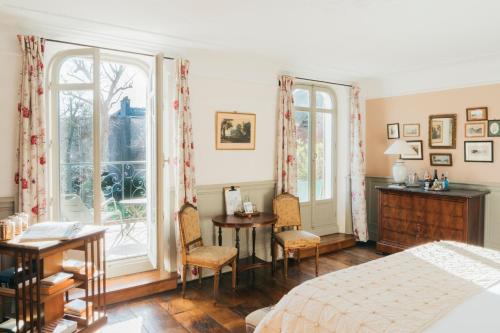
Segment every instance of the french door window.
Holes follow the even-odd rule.
[[[297,140],[297,193],[302,204],[309,205],[313,227],[317,225],[332,223],[332,217],[335,213],[335,168],[336,164],[335,143],[336,134],[335,129],[336,111],[334,94],[329,88],[310,85],[296,85],[293,93],[294,99]]]
[[[128,274],[154,268],[156,264],[156,219],[154,215],[156,202],[154,180],[156,160],[155,151],[156,143],[154,109],[154,59],[144,56],[131,56],[118,53],[107,53],[97,49],[74,49],[56,53],[51,64],[50,87],[52,177],[51,198],[52,216],[63,221],[79,221],[85,223],[106,226],[106,253],[112,275]]]

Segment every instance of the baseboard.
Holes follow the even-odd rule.
[[[321,242],[319,250],[320,255],[329,253],[352,247],[356,245],[356,241],[354,236],[346,234],[336,233],[336,234],[321,236]],[[315,249],[308,249],[300,251],[300,258],[303,258],[315,256]]]

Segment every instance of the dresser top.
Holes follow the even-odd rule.
[[[390,187],[387,185],[382,186],[376,186],[375,188],[379,190],[385,190],[401,192],[410,193],[424,194],[429,195],[434,195],[451,197],[455,197],[472,198],[480,196],[483,196],[491,192],[488,190],[477,190],[463,189],[453,188],[448,191],[429,191],[423,190],[425,189],[421,187],[417,188],[415,187],[397,188]]]

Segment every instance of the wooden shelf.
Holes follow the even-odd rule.
[[[65,314],[63,318],[56,320],[45,325],[42,331],[44,333],[53,333],[58,324],[64,319],[69,320],[76,321],[78,325],[77,332],[81,332],[90,327],[94,329],[99,327],[107,322],[107,317],[105,313],[101,311],[94,311],[94,319],[89,319],[89,325],[85,327],[85,319],[75,316]]]
[[[22,286],[15,289],[5,288],[0,288],[0,296],[14,298],[16,304],[15,315],[18,319],[22,315],[30,333],[34,333],[35,329],[44,332],[52,332],[63,319],[67,318],[64,313],[64,295],[80,287],[88,289],[93,285],[101,288],[95,288],[92,297],[98,299],[99,307],[95,309],[88,321],[79,319],[78,332],[88,328],[92,329],[101,323],[106,322],[106,309],[105,298],[102,292],[105,285],[104,277],[105,273],[105,262],[104,239],[105,229],[100,227],[85,227],[79,235],[72,239],[65,241],[48,242],[22,243],[14,241],[4,242],[0,241],[0,250],[14,257],[14,266],[18,270],[17,274],[28,279],[36,278],[36,282],[29,285],[24,285],[24,296]],[[52,294],[40,294],[39,298],[35,295],[42,291],[41,279],[60,272],[64,259],[64,252],[68,250],[82,250],[85,256],[85,260],[90,263],[91,267],[98,267],[103,269],[89,277],[77,274],[72,280],[53,288]],[[37,267],[36,271],[27,267],[26,263]],[[33,316],[27,315],[30,309]]]
[[[83,284],[83,282],[78,280],[73,283],[51,294],[41,294],[41,304],[51,299],[56,296],[66,292],[74,288],[76,288]],[[0,296],[7,297],[15,298],[15,289],[11,288],[0,288]],[[33,288],[34,301],[36,301],[36,284],[34,284],[32,288]],[[29,288],[30,287],[26,286],[26,298],[29,299]],[[22,288],[19,288],[19,297],[22,298]]]

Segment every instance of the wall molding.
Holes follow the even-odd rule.
[[[3,218],[13,214],[15,211],[15,199],[16,198],[8,196],[10,197],[0,197],[0,218]]]
[[[454,188],[477,189],[484,190],[488,190],[491,192],[486,196],[485,209],[485,247],[500,250],[500,219],[498,218],[500,215],[500,183],[490,183],[452,182],[449,187]],[[366,176],[366,184],[368,220],[369,240],[378,241],[378,192],[374,187],[388,184],[392,182],[392,177],[380,177]]]

